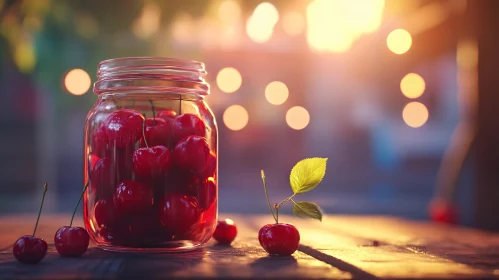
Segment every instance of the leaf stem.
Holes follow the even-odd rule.
[[[266,185],[266,180],[265,175],[263,170],[261,170],[261,175],[263,183],[265,193],[267,202],[268,202],[268,206],[276,223],[278,222],[276,215],[275,215],[273,210],[271,206],[270,199],[269,201],[268,193]]]
[[[142,131],[144,142],[146,146],[146,148],[149,148],[149,146],[146,140],[145,133],[145,125],[146,119],[144,114],[144,119],[142,125]]]
[[[73,220],[79,205],[82,199],[84,194],[88,187],[89,183],[89,180],[85,185],[78,202],[74,210],[69,226],[70,227],[72,226]]]
[[[274,203],[274,208],[276,211],[276,224],[278,224],[278,218],[279,210],[279,206],[278,205]]]
[[[37,228],[39,220],[41,213],[43,207],[44,201],[45,196],[48,189],[48,185],[46,182],[44,185],[44,190],[40,207],[38,214],[38,215],[34,229],[33,235],[31,236],[35,236],[35,235]]]

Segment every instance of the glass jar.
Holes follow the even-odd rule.
[[[178,251],[194,249],[209,240],[216,226],[218,205],[217,201],[218,193],[217,127],[214,116],[204,100],[209,93],[209,86],[204,79],[206,73],[203,63],[177,59],[144,57],[140,58],[123,58],[106,60],[99,63],[97,75],[99,80],[94,84],[94,93],[99,97],[86,118],[84,152],[85,156],[84,179],[88,187],[84,197],[84,222],[93,242],[103,249],[121,251]]]

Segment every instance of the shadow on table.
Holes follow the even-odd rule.
[[[297,260],[292,256],[268,256],[257,259],[249,265],[253,268],[263,269],[267,269],[271,270],[276,268],[283,269],[296,268],[298,264],[297,265]]]

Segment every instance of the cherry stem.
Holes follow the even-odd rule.
[[[142,131],[144,142],[147,148],[149,148],[149,146],[146,140],[145,133],[145,125],[146,119],[144,118],[142,125]]]
[[[150,100],[149,101],[151,105],[151,108],[153,116],[153,125],[157,125],[156,124],[155,116],[156,116],[153,102],[154,101]]]
[[[35,235],[37,228],[38,224],[41,213],[43,207],[44,201],[45,196],[48,189],[48,185],[46,182],[44,185],[44,190],[40,207],[38,214],[38,215],[35,226],[34,231],[32,236],[36,236]]]
[[[89,183],[88,181],[85,185],[80,197],[76,206],[73,213],[69,226],[70,227],[72,226],[73,220],[80,203],[86,190],[87,190]]]
[[[276,223],[278,222],[276,215],[275,215],[273,210],[271,206],[270,199],[269,201],[268,193],[266,185],[266,178],[263,170],[261,170],[261,175],[263,183],[265,193],[267,202],[268,202],[268,206]]]

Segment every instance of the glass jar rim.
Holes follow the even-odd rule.
[[[94,93],[99,95],[104,92],[110,92],[128,90],[146,90],[167,92],[171,91],[176,92],[203,95],[209,95],[209,87],[204,78],[207,74],[204,63],[197,61],[177,58],[159,57],[122,57],[103,60],[98,64],[97,75],[98,80],[94,85]],[[171,82],[178,82],[176,83],[189,86],[171,86]]]

